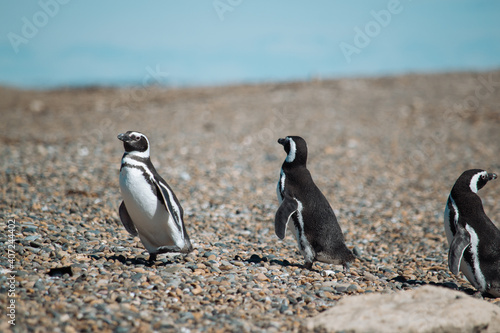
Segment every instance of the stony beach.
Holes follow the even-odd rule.
[[[196,88],[139,87],[118,89],[97,87],[36,91],[0,88],[0,181],[1,251],[0,300],[1,308],[0,331],[29,332],[288,332],[305,330],[304,321],[334,306],[341,299],[368,293],[392,293],[431,284],[471,294],[475,291],[463,275],[453,276],[447,267],[447,243],[443,225],[443,212],[449,191],[462,171],[476,167],[500,174],[500,71],[493,72],[420,75],[364,79],[318,80],[303,82]],[[159,255],[155,266],[147,265],[148,255],[138,237],[131,237],[120,223],[118,209],[121,199],[118,176],[123,145],[115,136],[130,129],[143,132],[150,138],[152,163],[176,193],[185,211],[185,224],[195,249],[190,255]],[[316,262],[312,271],[302,268],[303,259],[290,232],[282,242],[274,233],[274,215],[277,209],[276,184],[286,154],[276,140],[287,135],[299,135],[306,139],[309,150],[308,169],[334,209],[348,245],[358,257],[347,274],[340,267]],[[491,182],[479,192],[487,215],[500,226],[500,180]],[[9,324],[9,304],[15,304],[15,326]],[[16,272],[14,288],[9,280],[11,264]],[[9,256],[9,244],[15,244],[15,257]],[[500,306],[500,300],[486,297],[486,301]]]

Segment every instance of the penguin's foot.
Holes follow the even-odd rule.
[[[349,263],[344,263],[343,266],[343,273],[345,274],[349,272],[350,270]]]
[[[309,269],[307,270],[312,270],[313,262],[305,262],[304,264],[304,268]]]
[[[154,265],[155,262],[157,258],[157,254],[150,254],[148,261],[148,263],[150,266]]]
[[[182,249],[182,253],[188,254],[192,252],[194,249],[194,248],[190,243],[189,245],[185,247]]]
[[[474,298],[483,299],[483,292],[479,291],[476,292],[472,295]]]

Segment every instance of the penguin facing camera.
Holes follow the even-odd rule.
[[[157,254],[171,252],[190,253],[193,249],[183,221],[183,210],[176,196],[168,184],[157,172],[150,159],[150,146],[148,138],[142,133],[134,131],[130,131],[118,135],[118,139],[122,141],[125,149],[121,162],[119,181],[123,200],[119,208],[119,213],[121,221],[127,231],[134,236],[138,235],[141,241],[150,255],[149,260],[151,264],[156,260]]]
[[[344,270],[348,271],[348,263],[356,258],[344,243],[344,237],[333,210],[325,197],[315,184],[306,166],[307,158],[307,148],[306,141],[298,136],[288,136],[277,141],[283,146],[287,156],[283,162],[277,187],[277,194],[280,205],[275,216],[275,233],[280,239],[284,239],[288,227],[291,229],[297,241],[299,249],[305,259],[304,268],[312,269],[313,262],[318,261],[333,264],[340,264],[344,266]]]
[[[457,276],[460,270],[472,285],[482,293],[488,293],[496,297],[500,297],[500,231],[485,214],[481,199],[476,193],[490,181],[496,179],[498,175],[479,169],[472,169],[463,172],[454,185],[447,200],[444,216],[445,230],[449,245],[448,262],[450,271]]]

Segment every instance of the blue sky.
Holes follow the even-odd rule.
[[[28,88],[45,88],[76,85],[116,85],[154,83],[177,86],[296,80],[358,76],[391,75],[405,73],[500,69],[500,0],[386,0],[382,1],[286,0],[179,0],[121,1],[73,0],[41,0],[37,1],[1,1],[0,6],[0,84]]]

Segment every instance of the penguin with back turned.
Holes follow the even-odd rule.
[[[120,175],[119,180],[123,200],[119,208],[119,213],[121,221],[127,231],[134,236],[138,235],[150,255],[148,262],[152,263],[156,260],[157,254],[171,252],[190,253],[193,249],[183,221],[183,210],[176,196],[168,184],[157,172],[150,159],[149,141],[144,134],[134,131],[129,131],[118,135],[118,139],[123,141],[125,151],[121,161]]]
[[[500,297],[500,231],[485,214],[481,199],[477,194],[478,190],[485,186],[487,182],[496,179],[498,175],[479,169],[472,169],[463,172],[454,185],[447,200],[444,216],[445,230],[449,245],[448,262],[450,271],[457,276],[460,270],[472,285],[482,293],[488,293],[496,297]]]
[[[298,136],[288,136],[277,141],[283,146],[287,156],[282,165],[280,176],[277,186],[277,194],[280,205],[275,216],[275,233],[280,239],[284,239],[288,226],[291,229],[297,241],[299,249],[305,259],[305,268],[312,269],[313,261],[318,261],[333,264],[343,264],[344,270],[348,270],[348,263],[356,258],[344,243],[344,237],[333,210],[325,197],[315,184],[306,166],[307,158],[307,146],[305,140]]]

